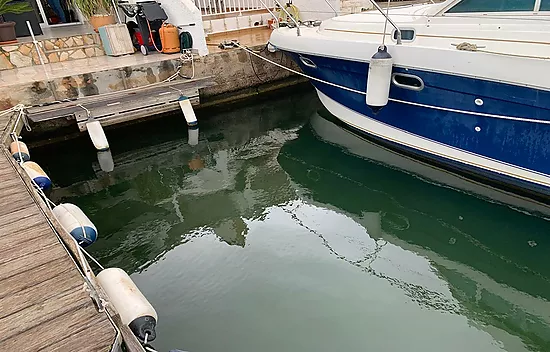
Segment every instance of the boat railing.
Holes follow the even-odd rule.
[[[336,10],[330,2],[329,0],[325,0],[325,1],[330,8],[331,8],[335,15],[336,16],[338,16],[338,12]]]
[[[274,19],[276,24],[277,29],[279,26],[279,21],[278,16],[275,15],[263,0],[258,0],[265,8],[270,14]]]
[[[396,32],[396,41],[398,45],[402,44],[402,36],[400,28],[397,25],[391,18],[388,13],[383,10],[376,2],[375,0],[369,0],[373,5],[385,18],[394,28]],[[296,27],[297,31],[297,36],[301,36],[300,25],[296,20],[285,8],[280,2],[279,0],[274,0],[275,2],[288,17],[293,23]],[[269,12],[274,18],[279,27],[279,21],[276,15],[271,11],[267,5],[263,0],[259,0],[261,3]],[[332,10],[337,17],[338,13],[337,11],[330,2],[329,0],[324,0],[329,6]]]
[[[401,31],[397,25],[391,18],[388,13],[383,10],[378,4],[375,0],[370,0],[370,1],[373,5],[385,18],[394,28],[396,32],[396,41],[398,45],[402,44],[402,38]]]
[[[276,3],[281,9],[289,18],[294,24],[296,26],[297,32],[297,36],[301,36],[301,33],[299,24],[296,20],[285,8],[279,1],[280,0],[274,0]]]

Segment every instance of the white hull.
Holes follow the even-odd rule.
[[[318,90],[317,91],[318,95],[322,103],[332,114],[345,123],[357,130],[372,136],[398,145],[402,147],[418,151],[465,165],[485,170],[489,172],[511,177],[533,183],[550,188],[550,177],[540,173],[535,172],[472,153],[461,150],[399,129],[358,113],[340,104]]]

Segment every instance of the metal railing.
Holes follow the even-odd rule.
[[[297,31],[297,36],[301,36],[300,26],[299,24],[293,16],[286,10],[285,6],[280,3],[279,0],[274,0],[278,6],[286,15],[292,21],[296,27]]]
[[[397,45],[401,45],[402,43],[402,38],[401,31],[397,25],[391,18],[388,13],[384,12],[384,11],[378,4],[375,0],[370,0],[370,1],[374,6],[385,18],[394,28],[396,31],[396,37]]]
[[[246,11],[250,11],[268,9],[270,12],[274,7],[274,0],[194,0],[196,6],[201,12],[203,16],[223,14],[238,13]]]
[[[283,4],[278,0],[194,0],[196,5],[201,11],[203,16],[222,14],[239,13],[245,11],[249,11],[266,9],[275,20],[278,27],[279,23],[278,17],[274,12],[276,8],[275,3],[278,9],[282,10],[293,23],[297,30],[297,35],[301,36],[300,25],[292,15],[288,12]],[[396,40],[398,45],[402,44],[402,36],[400,28],[397,25],[391,18],[378,4],[375,0],[369,0],[373,5],[385,18],[394,28],[396,32]],[[324,0],[326,3],[332,10],[337,17],[338,13],[329,0]]]

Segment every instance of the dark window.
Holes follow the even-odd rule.
[[[534,11],[535,0],[464,0],[459,3],[446,12],[449,13],[461,13],[484,12],[498,12],[521,11]]]
[[[415,30],[413,29],[402,29],[401,32],[401,37],[403,41],[413,41],[415,37]],[[394,40],[397,40],[397,31],[394,31],[393,36]]]
[[[540,11],[550,11],[550,0],[542,0],[540,8]]]

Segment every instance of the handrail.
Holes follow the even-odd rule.
[[[269,8],[263,0],[259,0],[259,1],[273,17],[275,20],[277,25],[277,29],[279,26],[279,22],[278,18]]]
[[[279,1],[280,0],[274,0],[280,7],[285,13],[292,21],[296,26],[297,30],[297,36],[301,36],[300,28],[298,23],[290,14]]]
[[[337,12],[330,2],[330,0],[325,0],[325,1],[333,11],[335,14],[335,16],[338,16],[338,13]]]
[[[388,14],[384,12],[382,8],[377,4],[375,0],[370,0],[370,1],[374,6],[386,19],[395,29],[397,33],[397,39],[396,37],[397,43],[398,45],[402,44],[401,35],[401,31],[397,25],[395,23],[389,16]]]

